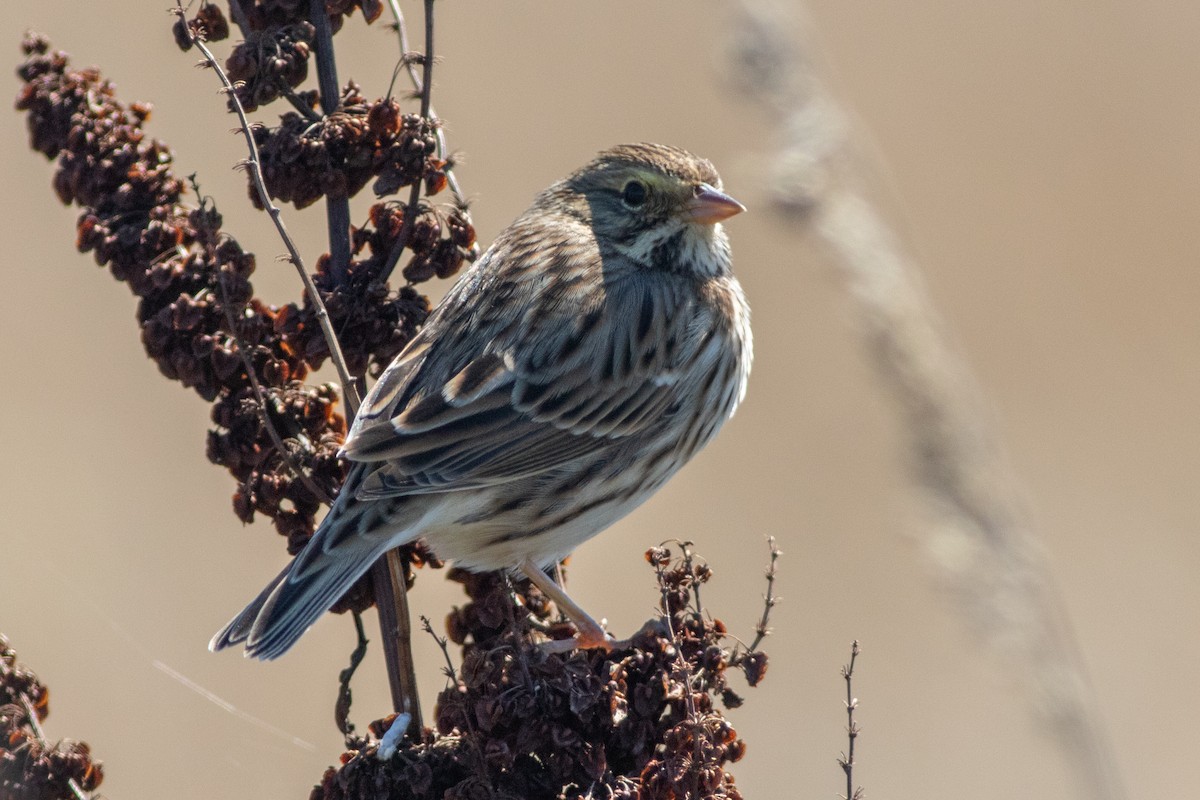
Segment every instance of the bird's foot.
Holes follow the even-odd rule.
[[[663,618],[653,618],[644,623],[642,627],[630,637],[620,640],[615,639],[597,624],[593,630],[588,626],[577,626],[578,633],[574,638],[544,642],[538,646],[543,653],[566,653],[578,649],[602,649],[606,652],[635,648],[637,642],[648,636],[655,638],[670,638],[671,631]]]
[[[589,619],[587,624],[576,623],[577,632],[576,636],[569,639],[555,640],[543,643],[538,646],[543,653],[566,653],[575,650],[602,649],[606,652],[619,648],[624,642],[619,642],[604,631],[601,625]]]

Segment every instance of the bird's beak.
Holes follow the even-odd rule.
[[[694,195],[687,203],[685,207],[685,217],[691,222],[711,225],[733,216],[746,210],[742,204],[728,195],[705,183],[701,183],[697,188]]]

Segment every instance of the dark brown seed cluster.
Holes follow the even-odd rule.
[[[307,0],[244,0],[240,5],[240,16],[235,15],[245,39],[234,46],[225,66],[230,78],[238,83],[237,97],[249,112],[291,93],[306,80],[316,30],[309,18],[310,4]],[[202,2],[192,18],[178,17],[173,30],[177,45],[184,51],[191,49],[193,34],[208,41],[218,41],[229,36],[229,23],[214,3]],[[383,9],[382,0],[327,0],[324,4],[334,33],[340,29],[345,17],[361,8],[368,24],[378,18]],[[295,98],[306,107],[315,107],[317,92],[297,92]]]
[[[229,37],[230,31],[228,22],[218,5],[204,0],[198,8],[194,17],[188,21],[182,14],[177,18],[172,30],[177,45],[185,52],[192,48],[194,37],[209,42],[221,41]]]
[[[40,734],[40,723],[48,714],[48,690],[38,680],[35,674],[19,663],[7,639],[0,633],[0,796],[8,800],[74,800],[77,796],[70,786],[72,780],[83,791],[93,791],[104,780],[101,764],[92,760],[89,747],[84,743],[63,739],[50,746]]]
[[[696,587],[709,579],[712,571],[685,551],[674,559],[664,551],[651,553],[662,597],[663,619],[647,625],[626,646],[607,654],[596,651],[549,656],[528,643],[534,627],[554,637],[570,634],[565,626],[549,623],[552,606],[525,582],[512,587],[500,577],[454,571],[450,576],[464,583],[471,601],[448,617],[450,640],[466,645],[462,664],[438,699],[435,731],[427,730],[420,742],[407,742],[387,761],[377,758],[378,740],[391,720],[374,723],[371,737],[355,742],[339,768],[328,770],[309,800],[484,798],[642,798],[646,800],[741,797],[726,766],[744,756],[745,744],[716,707],[716,698],[729,708],[741,703],[727,683],[727,669],[742,658],[725,646],[725,625],[703,613],[696,605]]]
[[[236,94],[245,110],[252,111],[292,91],[307,79],[310,58],[316,33],[314,26],[305,19],[286,24],[276,24],[248,32],[246,40],[235,46],[226,61],[226,71],[231,80],[237,83]],[[315,106],[317,92],[308,90],[300,95],[301,104],[309,109]]]
[[[239,0],[246,25],[250,31],[262,30],[271,26],[287,24],[307,19],[311,5],[310,0]],[[367,23],[374,22],[380,15],[384,8],[382,0],[325,0],[324,5],[335,33],[339,30],[345,18],[353,13],[360,8]]]
[[[212,416],[219,428],[210,435],[209,457],[232,470],[240,485],[234,503],[241,519],[249,521],[256,509],[276,519],[281,531],[291,537],[310,532],[318,502],[268,437],[252,392],[244,358],[254,366],[268,399],[266,413],[291,445],[290,461],[311,474],[315,483],[332,492],[344,477],[334,455],[346,428],[343,419],[333,411],[337,394],[330,388],[315,389],[301,385],[309,367],[276,330],[277,311],[254,299],[250,278],[256,260],[221,229],[221,217],[206,204],[191,210],[180,203],[186,187],[172,172],[172,154],[164,144],[146,137],[142,126],[150,111],[144,106],[126,107],[116,100],[112,86],[93,70],[71,71],[63,53],[50,53],[46,40],[31,36],[24,44],[27,59],[18,72],[26,83],[17,99],[17,109],[26,110],[33,147],[58,161],[54,184],[62,201],[82,206],[76,241],[81,252],[90,251],[140,298],[137,315],[145,348],[164,374],[216,403]]]
[[[461,584],[469,600],[465,605],[453,607],[445,622],[449,642],[461,646],[465,656],[476,650],[488,651],[502,646],[513,630],[519,617],[524,617],[524,624],[539,628],[553,638],[568,638],[573,632],[568,623],[553,621],[554,604],[526,580],[513,585],[497,573],[474,573],[453,567],[447,575],[447,579]]]
[[[51,51],[45,39],[31,35],[23,44],[26,60],[17,71],[24,83],[15,106],[26,113],[33,148],[58,162],[53,184],[61,200],[82,207],[76,235],[80,251],[90,252],[139,298],[138,315],[144,346],[161,371],[214,403],[207,451],[211,460],[228,468],[239,482],[233,505],[238,516],[249,523],[258,512],[272,519],[295,553],[311,535],[320,503],[335,494],[345,475],[336,454],[346,430],[335,387],[305,385],[306,375],[328,355],[308,302],[275,308],[255,299],[250,279],[256,260],[222,229],[221,217],[207,202],[194,209],[182,204],[186,186],[174,173],[171,150],[143,132],[150,107],[118,103],[112,86],[94,70],[70,70],[65,54]],[[335,324],[350,339],[356,369],[389,361],[428,314],[428,301],[409,286],[396,293],[371,274],[378,271],[375,249],[395,242],[395,221],[388,216],[384,232],[369,229],[359,233],[361,259],[350,266],[352,279],[332,293],[329,301]],[[246,361],[256,376],[266,403],[259,402]],[[268,420],[282,442],[283,452],[277,447]],[[318,276],[327,291],[332,283]]]
[[[344,351],[352,370],[362,369],[377,376],[416,332],[429,313],[428,300],[411,286],[434,277],[445,279],[457,273],[466,261],[474,257],[475,231],[464,209],[420,204],[408,235],[403,232],[407,207],[393,202],[372,205],[369,224],[352,232],[352,260],[348,279],[338,286],[329,279],[325,262],[318,265],[318,286],[328,290],[326,306],[338,329],[346,332]],[[412,255],[402,273],[408,283],[393,294],[383,277],[386,261],[403,234]],[[313,365],[323,357],[325,344],[322,338],[310,336],[304,351]],[[311,319],[307,324],[310,331],[315,327]],[[304,312],[311,315],[313,309],[306,307]]]
[[[399,105],[389,98],[368,102],[352,81],[343,92],[337,111],[315,122],[293,111],[282,115],[278,127],[250,126],[261,158],[264,180],[272,197],[302,208],[323,197],[340,198],[352,197],[374,178],[373,191],[381,197],[421,182],[426,199],[447,187],[449,162],[438,158],[435,124],[418,115],[401,113]],[[372,206],[369,223],[351,234],[356,263],[351,265],[349,279],[332,280],[326,263],[318,264],[318,274],[325,278],[321,288],[333,294],[327,302],[332,317],[344,316],[336,327],[346,342],[376,353],[384,365],[414,330],[387,325],[392,321],[409,320],[409,312],[424,315],[415,304],[419,296],[408,287],[392,296],[386,286],[388,257],[402,235],[411,256],[402,273],[409,284],[453,276],[475,253],[475,231],[464,208],[437,206],[423,198],[406,227],[407,208],[393,201]],[[319,359],[328,354],[325,345],[314,334],[306,342],[317,350],[301,350]],[[261,204],[252,182],[248,188],[253,203]],[[347,353],[352,372],[365,361],[353,361]],[[363,330],[363,322],[369,320],[375,330]],[[311,318],[296,322],[309,325]]]
[[[438,190],[445,186],[444,163],[436,157],[437,141],[432,123],[416,114],[402,114],[397,103],[389,98],[368,102],[353,81],[343,90],[337,111],[316,121],[295,112],[283,114],[277,127],[251,126],[259,150],[264,179],[272,197],[302,209],[323,196],[342,198],[354,196],[373,178],[377,178],[375,192],[382,196],[424,179],[427,189]],[[260,201],[252,184],[249,193],[256,205]]]
[[[388,256],[403,233],[406,206],[389,202],[372,205],[368,224],[351,232],[352,258],[346,277],[340,282],[334,280],[327,255],[317,262],[316,282],[325,299],[325,306],[335,330],[339,331],[346,362],[351,373],[379,375],[415,334],[430,312],[429,300],[410,285],[436,276],[444,279],[456,273],[471,255],[475,231],[462,209],[422,205],[407,240],[413,258],[403,271],[408,283],[394,292],[381,275]],[[320,330],[314,306],[308,303],[282,308],[275,324],[287,343],[316,369],[329,356],[328,345]]]
[[[434,277],[446,278],[456,273],[465,261],[474,258],[475,231],[464,210],[456,207],[447,210],[421,203],[406,244],[412,252],[412,257],[403,269],[403,275],[410,283],[418,283]],[[387,210],[391,217],[391,228],[402,225],[406,209],[393,205]]]
[[[336,390],[328,385],[316,387],[297,381],[290,381],[281,386],[262,387],[267,403],[266,413],[278,432],[293,463],[306,472],[320,492],[316,494],[290,471],[277,451],[266,427],[257,398],[250,387],[222,394],[213,406],[212,420],[218,427],[208,433],[207,453],[210,460],[229,469],[239,482],[233,499],[234,511],[243,522],[252,522],[257,511],[273,519],[277,530],[288,538],[288,553],[296,554],[311,537],[313,521],[323,498],[334,495],[344,476],[336,455],[344,434],[344,422],[334,410],[337,398]]]

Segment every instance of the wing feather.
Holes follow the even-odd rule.
[[[547,253],[534,256],[520,252],[519,264],[505,263],[514,246],[501,240],[484,258],[502,263],[478,263],[451,292],[419,336],[400,355],[369,394],[342,451],[350,460],[373,462],[356,495],[361,499],[462,490],[523,479],[645,434],[661,421],[680,391],[671,361],[681,356],[687,293],[675,290],[664,280],[644,280],[636,268],[618,269],[602,261],[589,234],[582,228],[565,237],[560,223]],[[554,271],[575,270],[589,266],[603,272],[592,280],[554,281]],[[480,303],[478,295],[524,299],[520,305]]]

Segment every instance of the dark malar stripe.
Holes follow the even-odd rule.
[[[681,263],[682,241],[685,231],[679,230],[655,246],[650,252],[650,266],[657,270],[668,273],[674,273],[687,274],[691,272],[690,268]]]

